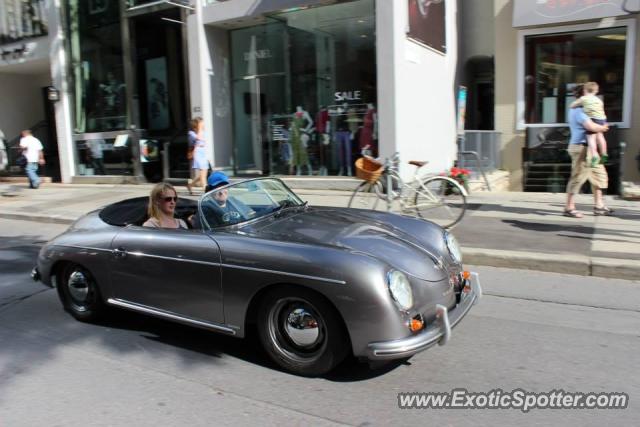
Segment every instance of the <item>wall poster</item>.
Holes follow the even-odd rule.
[[[409,38],[427,46],[440,52],[446,53],[446,36],[445,13],[445,0],[408,0],[409,6],[409,26],[407,34]]]
[[[149,130],[161,130],[169,128],[169,116],[168,95],[167,80],[166,57],[160,57],[147,60],[145,64],[146,70],[147,115],[148,121]]]

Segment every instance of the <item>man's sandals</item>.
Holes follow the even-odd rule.
[[[595,216],[611,216],[613,213],[615,211],[605,206],[601,207],[594,207],[593,212]],[[564,216],[575,218],[582,218],[583,214],[574,208],[570,210],[566,209],[562,212]]]
[[[566,208],[563,213],[564,216],[575,218],[582,218],[583,216],[583,214],[577,210],[575,209],[567,210]]]
[[[615,211],[605,206],[601,207],[594,207],[593,211],[595,216],[611,216],[613,213]]]

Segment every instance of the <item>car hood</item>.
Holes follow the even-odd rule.
[[[354,209],[310,207],[302,211],[288,210],[278,217],[272,217],[243,229],[242,231],[259,238],[331,247],[360,252],[375,257],[408,274],[423,280],[438,281],[446,277],[446,272],[442,267],[448,260],[444,259],[443,254],[448,254],[443,239],[444,229],[432,223],[389,213]]]

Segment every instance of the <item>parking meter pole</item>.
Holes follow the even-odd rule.
[[[626,146],[626,142],[620,142],[619,147],[619,156],[618,179],[618,193],[621,197],[623,193],[623,183],[624,161],[624,155]]]

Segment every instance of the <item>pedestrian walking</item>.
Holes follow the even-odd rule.
[[[105,144],[104,139],[91,139],[93,140],[88,140],[86,144],[90,151],[91,161],[92,167],[93,165],[95,175],[106,175],[104,166],[103,153],[103,148]]]
[[[591,120],[599,125],[607,125],[606,115],[604,111],[604,103],[597,95],[599,91],[599,85],[595,82],[589,82],[583,85],[584,93],[571,104],[571,108],[582,107]],[[606,140],[602,132],[595,133],[587,130],[587,162],[591,167],[595,167],[598,163],[606,164],[608,160],[607,147]]]
[[[565,217],[582,218],[583,214],[575,209],[575,194],[579,193],[582,186],[586,181],[590,182],[594,198],[594,215],[611,215],[614,211],[604,205],[602,190],[608,188],[608,174],[603,164],[598,164],[593,167],[587,163],[588,144],[586,135],[587,131],[594,132],[605,132],[609,129],[608,125],[600,125],[593,122],[580,106],[570,109],[568,118],[571,134],[568,152],[572,160],[571,176],[567,185],[567,200],[564,212]],[[580,97],[584,90],[582,85],[578,85],[575,90],[576,97]]]
[[[23,155],[26,157],[27,163],[25,167],[26,174],[29,180],[30,188],[37,189],[40,184],[40,179],[38,175],[38,169],[40,165],[44,165],[45,161],[43,151],[43,146],[40,140],[33,136],[31,130],[23,130],[21,133],[21,137],[19,145],[22,150]]]
[[[189,157],[192,161],[193,181],[187,185],[190,194],[192,194],[192,186],[200,185],[205,192],[207,181],[207,173],[209,169],[209,163],[206,154],[206,144],[204,138],[204,121],[201,117],[197,117],[191,120],[191,129],[188,133],[189,149]]]

